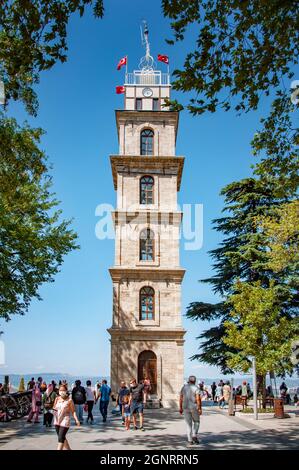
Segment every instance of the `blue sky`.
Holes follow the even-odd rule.
[[[169,22],[162,16],[160,0],[123,2],[119,0],[106,0],[104,20],[95,20],[89,11],[81,20],[77,15],[72,18],[68,30],[68,63],[56,65],[52,70],[43,73],[37,90],[40,103],[38,118],[29,118],[20,105],[12,104],[8,111],[20,121],[27,119],[32,125],[44,128],[47,132],[41,144],[53,166],[54,190],[61,201],[64,217],[74,218],[73,227],[78,232],[81,249],[72,253],[66,259],[54,282],[41,288],[42,302],[33,301],[27,314],[0,326],[5,332],[6,367],[0,369],[0,373],[38,373],[53,371],[84,375],[109,375],[110,351],[109,335],[106,330],[111,326],[112,288],[108,270],[114,260],[114,240],[98,240],[95,235],[95,226],[98,220],[94,213],[97,205],[102,203],[115,204],[115,193],[113,188],[109,156],[118,152],[118,146],[114,110],[123,108],[123,95],[115,95],[115,86],[123,83],[124,71],[117,72],[116,65],[121,56],[128,55],[130,71],[138,66],[139,59],[144,53],[140,40],[139,26],[142,19],[147,19],[150,33],[151,52],[155,57],[158,53],[170,55],[170,70],[181,66],[186,53],[193,45],[194,31],[189,33],[186,41],[173,47],[165,44],[165,38],[170,37]],[[250,175],[253,159],[249,143],[258,126],[259,114],[253,113],[238,117],[232,113],[219,112],[194,118],[185,111],[181,113],[177,145],[177,155],[184,155],[186,159],[179,199],[180,204],[201,203],[204,207],[204,245],[199,251],[181,251],[181,264],[186,270],[182,291],[182,314],[191,301],[217,301],[210,287],[199,283],[198,279],[210,276],[212,262],[207,252],[217,246],[221,236],[212,230],[211,220],[220,215],[223,203],[219,193],[221,188],[228,183]],[[220,376],[216,369],[192,362],[188,358],[197,351],[198,344],[195,338],[208,324],[189,321],[184,317],[184,325],[187,330],[185,348],[185,373],[195,373],[198,378]],[[187,97],[173,92],[173,97],[186,103]]]

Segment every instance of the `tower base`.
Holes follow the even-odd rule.
[[[151,385],[150,395],[160,402],[162,407],[167,408],[178,408],[179,398],[179,394],[184,382],[184,364],[183,347],[185,330],[181,329],[165,330],[148,330],[144,331],[136,330],[124,330],[117,328],[112,328],[108,330],[111,336],[111,388],[113,394],[117,394],[121,381],[125,381],[128,386],[130,381],[133,377],[139,382],[146,377],[150,377]]]

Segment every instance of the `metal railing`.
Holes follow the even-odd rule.
[[[148,71],[136,70],[132,73],[126,73],[125,85],[170,85],[170,75],[167,73],[163,73],[160,71]]]

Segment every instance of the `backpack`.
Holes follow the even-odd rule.
[[[75,404],[84,404],[85,402],[85,398],[83,392],[81,388],[77,388],[73,394],[73,400]]]
[[[46,396],[44,403],[44,408],[47,409],[51,409],[53,406],[53,402],[52,397],[53,391],[49,394],[51,395]]]

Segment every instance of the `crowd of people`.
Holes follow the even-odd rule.
[[[232,389],[229,381],[220,380],[217,385],[215,381],[209,386],[205,385],[204,381],[199,382],[198,387],[200,391],[201,398],[206,401],[212,401],[218,404],[220,408],[224,408],[228,403],[230,399],[236,396],[240,396],[247,399],[252,396],[252,392],[250,386],[250,384],[245,381],[242,382],[242,385],[237,386]]]
[[[27,423],[39,423],[40,415],[43,414],[43,424],[47,427],[51,427],[54,422],[58,438],[58,450],[69,450],[70,446],[66,436],[71,424],[71,418],[72,416],[77,426],[83,425],[83,416],[84,410],[87,414],[86,423],[91,425],[94,424],[93,408],[98,403],[101,416],[104,423],[107,421],[107,416],[109,403],[112,398],[117,402],[112,412],[118,411],[121,417],[122,424],[126,430],[130,430],[132,423],[134,431],[138,429],[137,416],[139,419],[139,429],[144,432],[144,406],[149,396],[151,388],[150,380],[147,376],[141,383],[137,383],[136,379],[132,378],[128,386],[124,381],[121,382],[117,397],[111,397],[111,389],[106,380],[104,379],[93,387],[90,380],[86,380],[86,386],[82,385],[81,380],[77,380],[69,387],[66,381],[60,381],[58,385],[53,379],[48,385],[40,376],[37,381],[33,378],[27,383],[27,390],[32,392],[31,405],[31,410],[27,419]]]
[[[31,391],[31,410],[27,418],[27,423],[39,423],[42,414],[44,427],[50,427],[54,424],[57,433],[59,450],[69,450],[70,446],[66,436],[71,424],[72,416],[77,426],[83,425],[83,413],[87,413],[86,424],[94,425],[93,409],[95,405],[99,404],[99,409],[103,422],[107,421],[108,408],[110,400],[115,402],[111,413],[119,413],[123,427],[127,430],[137,430],[139,425],[139,430],[144,431],[144,407],[150,395],[151,389],[151,382],[147,376],[140,384],[133,377],[128,384],[124,381],[121,382],[116,396],[112,396],[110,387],[105,379],[93,385],[88,379],[84,387],[79,379],[69,386],[65,380],[59,381],[58,385],[54,380],[47,384],[40,376],[36,381],[33,376],[27,385],[27,391]],[[210,386],[205,385],[204,381],[200,381],[196,386],[196,376],[190,376],[187,383],[183,385],[179,397],[179,411],[184,417],[187,429],[187,436],[189,445],[198,444],[198,434],[200,418],[202,411],[202,401],[211,401],[222,409],[229,404],[229,400],[239,396],[245,400],[251,398],[253,394],[249,383],[245,381],[236,387],[231,388],[230,382],[221,380],[217,383],[213,382]],[[291,400],[287,385],[283,381],[280,387],[280,395],[284,400],[286,404],[290,404]],[[271,385],[266,390],[266,397],[274,397]],[[294,394],[293,399],[294,405],[299,406],[298,393]],[[3,387],[0,383],[0,396],[3,392]]]

